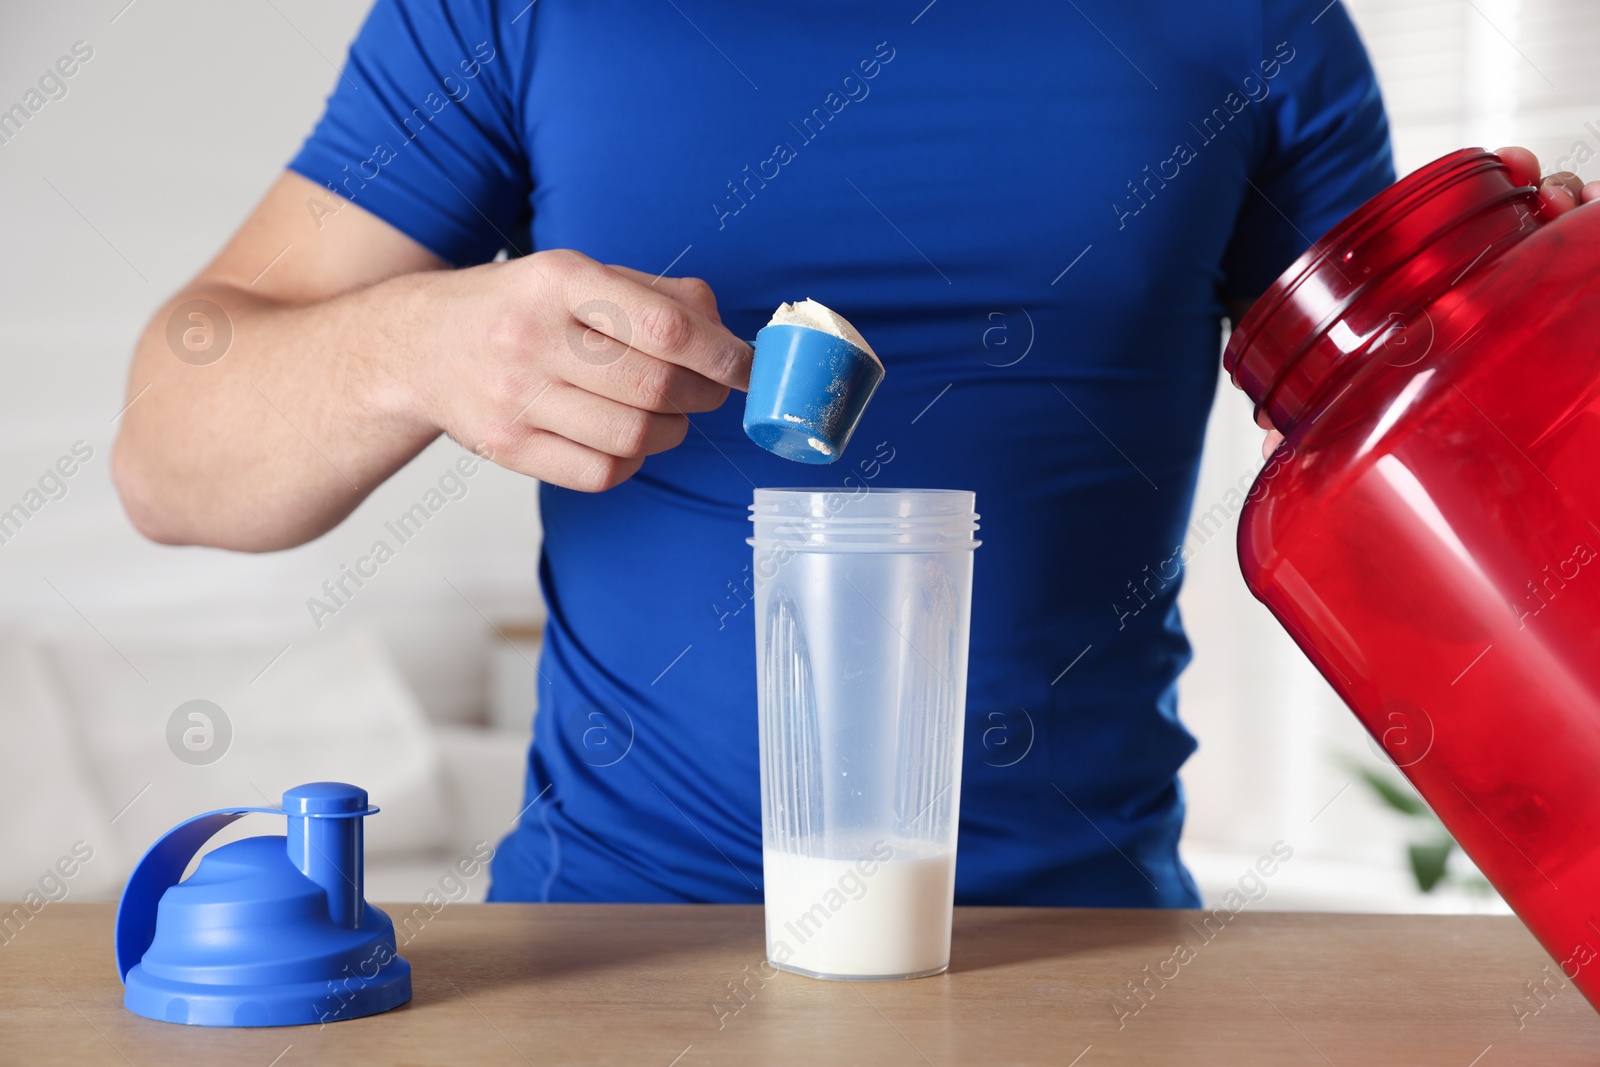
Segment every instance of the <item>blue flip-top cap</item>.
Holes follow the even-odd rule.
[[[334,782],[316,782],[295,787],[283,793],[283,812],[287,815],[365,815],[377,809],[369,809],[367,792],[357,786]]]
[[[405,1003],[411,996],[410,964],[398,955],[390,917],[363,901],[363,819],[377,811],[360,787],[324,782],[299,786],[284,793],[282,809],[243,807],[205,813],[180,823],[151,846],[130,876],[119,905],[116,930],[117,965],[125,983],[124,1005],[137,1014],[164,1021],[209,1026],[270,1026],[328,1022],[374,1014]],[[287,835],[250,837],[207,852],[190,878],[181,878],[190,861],[216,832],[252,811],[287,816]]]

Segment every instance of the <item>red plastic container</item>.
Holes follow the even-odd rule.
[[[1241,518],[1239,554],[1247,584],[1281,622],[1591,1004],[1600,1007],[1600,205],[1545,218],[1533,187],[1518,187],[1498,157],[1477,149],[1457,152],[1424,167],[1367,203],[1299,259],[1243,319],[1226,350],[1225,367],[1287,441],[1261,475]]]

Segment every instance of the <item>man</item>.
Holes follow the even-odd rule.
[[[124,418],[114,468],[130,516],[153,539],[264,552],[319,537],[441,432],[540,482],[548,627],[525,813],[495,859],[491,900],[759,901],[761,854],[747,508],[753,486],[872,484],[976,489],[986,545],[977,557],[957,899],[965,903],[1195,905],[1199,894],[1176,854],[1184,807],[1176,772],[1195,745],[1177,718],[1173,687],[1190,653],[1176,612],[1174,559],[1187,520],[1225,315],[1237,315],[1306,245],[1392,179],[1387,129],[1372,71],[1343,8],[1320,1],[1043,5],[1027,12],[970,3],[757,5],[378,0],[313,135],[229,245],[153,322],[135,356],[129,394],[150,387]],[[754,333],[780,302],[813,296],[851,319],[885,359],[889,374],[842,462],[805,469],[755,449],[740,432],[740,406]],[[189,299],[214,303],[235,331],[227,356],[203,366],[173,359],[164,342],[169,313]]]

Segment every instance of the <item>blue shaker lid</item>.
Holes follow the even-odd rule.
[[[304,783],[283,793],[283,814],[291,815],[359,816],[376,813],[378,808],[368,808],[368,796],[365,790],[345,783],[329,782]]]
[[[176,825],[151,846],[130,876],[119,905],[116,927],[117,966],[125,984],[124,1006],[140,1015],[164,1021],[213,1026],[270,1026],[334,1021],[388,1010],[411,999],[410,965],[397,953],[392,920],[363,901],[362,830],[364,816],[376,813],[363,789],[341,783],[310,783],[285,792],[282,809],[243,807],[208,812]],[[253,811],[287,816],[287,835],[245,838],[210,851],[186,881],[181,876],[197,852],[220,830]]]

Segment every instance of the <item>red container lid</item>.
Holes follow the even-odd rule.
[[[1510,170],[1497,156],[1482,149],[1462,149],[1422,167],[1368,201],[1307,250],[1254,305],[1233,332],[1224,355],[1224,368],[1281,432],[1285,432],[1338,381],[1387,344],[1405,344],[1404,330],[1417,325],[1427,306],[1475,269],[1535,230],[1540,223],[1537,187],[1515,185]]]

